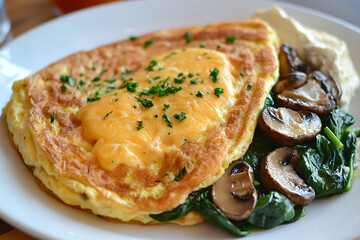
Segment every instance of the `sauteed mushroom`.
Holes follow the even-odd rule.
[[[341,89],[338,83],[334,79],[327,75],[319,71],[314,71],[309,77],[306,83],[302,86],[296,89],[285,90],[276,96],[276,100],[278,105],[296,110],[308,110],[314,112],[318,114],[326,114],[336,107],[340,100],[341,94]]]
[[[212,186],[212,199],[214,203],[229,219],[238,221],[246,218],[251,215],[251,214],[255,208],[257,201],[257,193],[255,188],[253,184],[254,174],[253,170],[249,164],[245,162],[241,161],[236,161],[231,164],[226,170],[223,176],[216,182]]]
[[[272,107],[268,107],[262,110],[259,120],[259,125],[262,131],[268,139],[272,140],[272,141],[281,145],[295,145],[303,141],[309,140],[315,137],[321,130],[322,125],[321,120],[317,114],[307,111],[294,111],[290,109],[281,107],[277,109]]]
[[[273,89],[274,93],[278,93],[277,94],[282,92],[285,90],[295,89],[305,84],[307,80],[307,76],[305,73],[298,71],[294,72],[293,72],[287,75],[281,76],[278,80],[277,84],[275,85]]]
[[[286,43],[283,43],[280,48],[279,58],[280,64],[280,74],[281,76],[290,74],[291,73],[296,71],[300,71],[306,73],[306,74],[310,73],[311,70],[309,65],[305,64],[299,57],[297,53],[297,50]]]
[[[287,196],[294,204],[299,205],[306,205],[310,203],[315,197],[315,192],[313,188],[309,186],[298,176],[294,170],[300,155],[296,149],[292,147],[281,147],[271,152],[264,156],[262,160],[261,166],[260,173],[261,180],[266,189],[269,191],[275,190],[280,192]]]

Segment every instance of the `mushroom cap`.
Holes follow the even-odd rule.
[[[286,90],[282,91],[280,94],[276,95],[276,101],[278,105],[296,110],[306,110],[314,112],[318,114],[326,114],[336,107],[340,100],[342,94],[341,89],[339,85],[334,79],[327,75],[319,71],[314,71],[308,78],[307,82],[299,88]]]
[[[300,156],[298,152],[295,148],[286,146],[278,148],[264,156],[262,160],[261,166],[260,173],[261,182],[268,191],[277,191],[283,194],[289,198],[295,205],[308,205],[315,197],[315,192],[313,188],[305,183],[296,173],[294,169]]]
[[[283,145],[292,146],[304,141],[307,141],[315,137],[321,130],[322,125],[320,117],[316,114],[308,111],[301,111],[303,110],[295,111],[288,108],[279,107],[281,108],[268,107],[263,109],[259,119],[259,126],[262,131],[267,138],[276,143]]]
[[[212,199],[214,204],[231,220],[239,221],[247,218],[252,213],[255,208],[257,201],[257,193],[255,188],[253,184],[254,174],[253,170],[249,164],[245,162],[241,161],[235,161],[229,166],[219,180],[212,185]]]
[[[279,54],[280,70],[280,75],[282,76],[287,75],[293,72],[298,71],[304,72],[304,73],[308,74],[311,70],[310,66],[306,64],[302,61],[298,55],[296,48],[291,47],[288,43],[282,43]]]
[[[287,75],[281,76],[276,84],[273,89],[273,92],[277,93],[277,94],[282,92],[285,90],[295,89],[305,84],[307,80],[307,75],[304,73],[299,71],[295,71]]]

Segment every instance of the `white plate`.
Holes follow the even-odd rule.
[[[249,18],[256,9],[270,7],[274,2],[255,0],[184,0],[180,1],[158,0],[115,3],[88,9],[53,20],[20,36],[0,50],[0,108],[3,108],[10,97],[12,82],[35,72],[55,61],[72,53],[82,50],[88,50],[98,46],[156,30],[188,26],[223,21],[235,21]],[[0,217],[16,227],[38,238],[47,239],[180,239],[188,238],[195,239],[233,238],[224,231],[207,223],[191,227],[183,227],[172,224],[157,226],[145,226],[111,223],[90,214],[64,205],[40,190],[31,174],[24,165],[8,139],[4,115],[0,123],[0,191]],[[315,200],[307,209],[308,215],[296,223],[280,226],[270,230],[256,230],[250,235],[252,239],[358,239],[360,235],[360,183],[358,178],[350,192],[327,199]],[[347,23],[310,10],[279,2],[278,4],[287,10],[289,14],[306,24],[329,32],[347,41],[356,68],[360,70],[360,31]],[[360,91],[358,90],[351,109],[359,124],[360,112],[354,105],[360,101]]]

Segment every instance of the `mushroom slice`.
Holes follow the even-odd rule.
[[[261,181],[264,186],[269,192],[274,190],[282,193],[286,196],[296,205],[308,205],[315,197],[315,192],[313,188],[305,183],[296,173],[294,169],[300,156],[299,152],[295,148],[284,146],[286,147],[281,147],[265,155],[262,160],[261,165],[260,173]]]
[[[290,74],[291,73],[296,71],[300,71],[305,73],[307,74],[311,71],[310,66],[304,63],[299,57],[296,49],[292,47],[288,44],[283,42],[280,48],[279,58],[280,64],[280,74],[281,76]]]
[[[246,218],[251,215],[251,214],[255,208],[257,201],[257,193],[255,188],[253,184],[254,176],[253,170],[249,164],[245,162],[241,161],[235,161],[228,167],[223,175],[219,180],[212,185],[212,199],[214,204],[231,220],[239,221]]]
[[[285,90],[276,96],[276,100],[278,105],[296,110],[308,110],[314,112],[318,114],[326,114],[336,107],[340,100],[341,94],[341,89],[338,83],[330,77],[319,71],[314,71],[309,77],[306,83],[302,86],[296,89]]]
[[[295,71],[287,75],[281,76],[278,81],[276,85],[274,86],[273,91],[278,94],[279,93],[283,92],[285,90],[295,89],[305,84],[307,80],[307,75],[304,73],[299,71]]]
[[[295,145],[303,141],[309,140],[315,137],[321,130],[322,125],[320,117],[316,114],[308,111],[301,111],[303,110],[296,111],[286,108],[281,107],[277,109],[272,107],[268,107],[262,110],[259,120],[259,126],[266,137],[272,141],[281,145],[286,145],[290,146]]]

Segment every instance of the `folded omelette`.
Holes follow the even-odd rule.
[[[171,210],[185,202],[188,195],[194,191],[211,185],[220,177],[231,162],[243,156],[252,140],[258,117],[263,107],[265,99],[278,77],[278,62],[277,58],[278,40],[274,31],[266,24],[257,20],[250,20],[241,22],[224,23],[161,31],[103,46],[87,52],[79,52],[50,65],[29,77],[14,83],[12,96],[4,110],[11,139],[42,188],[48,193],[67,204],[88,210],[107,219],[127,222],[153,224],[158,223],[149,216]],[[203,220],[195,213],[190,213],[175,222],[190,226]]]

